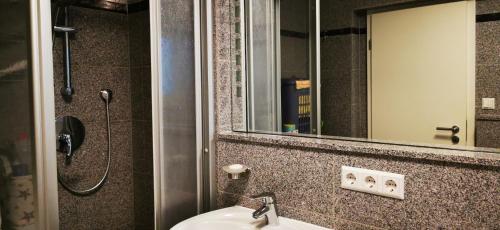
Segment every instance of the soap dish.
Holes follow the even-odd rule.
[[[233,164],[231,165],[227,165],[222,167],[223,170],[228,173],[228,177],[231,179],[238,179],[242,178],[242,175],[250,169],[249,167],[241,164]]]

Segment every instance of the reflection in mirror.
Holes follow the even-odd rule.
[[[282,5],[277,2],[273,3],[268,0],[246,1],[232,1],[234,9],[232,41],[233,73],[235,77],[235,87],[233,91],[233,127],[238,130],[247,127],[251,130],[282,132],[318,133],[319,124],[316,100],[320,97],[310,96],[317,93],[316,87],[318,78],[316,58],[317,46],[319,37],[316,20],[315,1],[305,1],[295,0]],[[246,104],[246,108],[238,107],[243,100]],[[242,41],[247,45],[246,49],[242,49]],[[288,18],[294,20],[280,20],[283,18]],[[246,77],[241,81],[242,73]],[[245,89],[245,96],[240,92]]]
[[[295,0],[231,0],[231,63],[233,91],[232,97],[233,129],[237,131],[315,135],[354,138],[358,140],[374,140],[394,143],[448,146],[500,148],[500,110],[497,105],[500,95],[500,50],[500,10],[495,0],[473,1],[439,1],[391,0],[387,1]]]

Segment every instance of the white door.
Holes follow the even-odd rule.
[[[474,57],[474,23],[473,2],[463,1],[373,14],[368,16],[369,24],[369,37],[371,37],[371,50],[369,50],[369,102],[369,136],[374,139],[439,144],[473,145],[473,95]],[[459,127],[459,131],[454,133],[450,130],[437,130],[438,127],[448,128]]]

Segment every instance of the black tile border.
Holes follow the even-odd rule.
[[[111,2],[104,0],[82,0],[72,5],[75,6],[87,8],[99,10],[101,10],[113,12],[126,14],[127,12],[127,4]]]
[[[346,28],[335,29],[322,31],[321,30],[320,37],[326,37],[344,35],[350,35],[354,34],[356,35],[367,34],[367,28],[346,27]],[[476,23],[485,22],[500,21],[500,12],[496,13],[476,15]],[[283,36],[283,32],[282,30],[282,34]]]
[[[294,31],[288,30],[281,30],[280,33],[281,36],[290,37],[306,39],[309,36],[308,33]]]
[[[330,30],[322,31],[320,33],[320,38],[327,37],[345,35],[349,35],[353,34],[358,35],[367,33],[367,29],[363,28],[347,27],[348,28],[343,28]],[[288,30],[281,30],[280,32],[281,36],[290,37],[296,38],[307,39],[309,35],[308,33],[294,31]]]
[[[122,3],[110,2],[106,0],[81,0],[74,4],[74,6],[93,9],[113,12],[125,14],[146,11],[149,9],[149,0],[144,0],[136,3],[128,4]]]
[[[128,5],[128,13],[134,13],[144,11],[148,11],[149,9],[149,0],[143,0],[143,1],[131,4]]]
[[[494,13],[486,14],[476,15],[476,23],[485,22],[500,21],[500,12],[496,12],[498,13]]]
[[[366,28],[358,28],[352,27],[348,27],[346,28],[335,29],[331,30],[321,31],[320,36],[321,37],[339,36],[340,35],[349,35],[353,34],[357,35],[364,34],[368,33]]]

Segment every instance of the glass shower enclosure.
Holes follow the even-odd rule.
[[[53,120],[49,126],[45,126],[43,120],[53,115],[53,107],[44,107],[41,95],[52,90],[51,81],[43,78],[51,75],[51,63],[47,68],[45,64],[50,59],[41,59],[41,53],[50,49],[50,35],[41,33],[39,29],[43,23],[50,22],[50,13],[48,20],[41,20],[40,11],[41,7],[38,1],[19,0],[15,1],[0,1],[0,214],[0,229],[51,229],[57,221],[57,216],[51,215],[57,212],[57,194],[51,193],[56,184],[55,177],[55,166],[55,152],[45,154],[53,145],[44,145],[44,141],[54,141],[53,137],[46,137],[40,134],[45,130],[49,131],[53,130]],[[53,159],[52,163],[44,164],[49,159]],[[54,99],[48,94],[47,100]]]
[[[29,5],[27,1],[0,1],[0,48],[0,95],[0,195],[1,229],[13,229],[17,227],[34,226],[36,221],[35,214],[36,210],[34,191],[36,185],[33,176],[36,171],[34,163],[35,157],[33,123],[33,106],[32,93],[30,36],[29,25]]]
[[[247,126],[249,131],[282,132],[314,134],[321,134],[321,128],[320,94],[319,41],[320,37],[319,26],[319,0],[293,0],[289,1],[275,0],[259,0],[251,1],[247,0],[240,6],[244,8],[243,28],[246,35],[241,39],[245,39],[246,80]]]
[[[208,177],[209,173],[203,169],[203,156],[208,154],[209,147],[204,145],[204,130],[203,126],[207,124],[203,116],[204,112],[202,95],[205,91],[202,88],[202,17],[203,12],[201,0],[187,1],[161,0],[162,1],[150,1],[151,23],[151,54],[153,125],[153,139],[155,187],[155,224],[162,229],[170,228],[181,221],[196,215],[205,210],[203,197],[208,191],[207,186],[203,187],[204,177]],[[209,1],[205,3],[210,6]]]
[[[1,229],[59,229],[57,183],[56,138],[55,127],[51,8],[50,1],[28,0],[0,1],[0,193]],[[208,208],[203,197],[207,195],[209,185],[203,188],[207,176],[213,173],[202,167],[204,159],[212,148],[205,139],[203,126],[208,124],[202,114],[207,114],[203,105],[203,88],[208,86],[202,84],[202,60],[201,14],[205,13],[199,7],[204,4],[211,8],[211,1],[184,1],[163,0],[150,2],[152,95],[155,221],[156,229],[166,229],[183,220],[198,214]],[[211,49],[209,44],[205,51]]]

